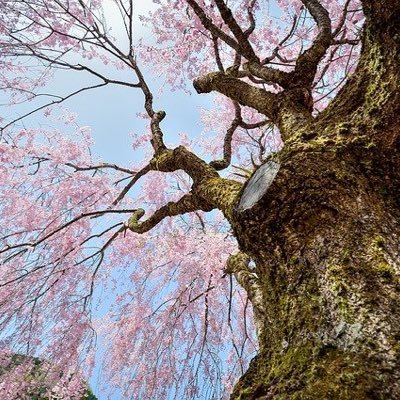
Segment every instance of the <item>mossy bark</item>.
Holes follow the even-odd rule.
[[[378,10],[365,1],[367,20],[362,56],[356,72],[328,109],[313,121],[308,121],[294,131],[290,125],[285,133],[287,139],[285,149],[272,157],[281,163],[279,172],[263,198],[252,209],[233,212],[231,222],[242,252],[254,260],[262,294],[263,310],[258,316],[260,352],[236,386],[230,398],[237,400],[269,399],[400,399],[400,393],[400,112],[400,6],[394,1]]]

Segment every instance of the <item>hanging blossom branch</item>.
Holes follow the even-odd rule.
[[[119,235],[125,232],[126,227],[123,223],[122,226],[112,234],[110,238],[106,241],[98,251],[83,259],[76,263],[77,266],[84,263],[90,259],[95,259],[98,255],[98,259],[95,268],[91,276],[90,287],[89,292],[83,298],[83,307],[85,312],[88,303],[91,299],[94,293],[95,279],[101,266],[104,259],[106,250],[108,249],[113,242],[117,239]]]
[[[0,288],[16,282],[20,281],[37,272],[40,270],[45,269],[51,267],[57,267],[61,262],[64,259],[71,253],[79,247],[87,243],[91,240],[95,238],[100,238],[111,231],[118,227],[120,228],[117,231],[118,234],[126,230],[126,226],[122,221],[103,230],[102,232],[94,234],[85,239],[76,245],[76,246],[69,249],[51,262],[41,265],[37,265],[33,268],[21,274],[15,278],[9,280],[1,283]],[[27,248],[9,257],[11,259],[19,255],[26,253],[29,249],[33,249],[41,243],[46,242],[41,240],[37,242],[32,242],[33,244],[26,244]],[[82,264],[88,260],[94,258],[99,252],[96,252],[75,263],[76,266]],[[115,233],[111,237],[113,241],[116,237]],[[109,239],[106,243],[108,247],[111,243]],[[10,246],[9,249],[16,248],[20,246]],[[132,210],[127,211],[127,213],[131,213]],[[4,249],[4,252],[4,253],[8,250]],[[65,227],[61,228],[65,230]],[[4,236],[2,239],[5,240]],[[6,259],[4,262],[8,261]]]
[[[136,210],[130,209],[124,209],[120,210],[103,210],[95,211],[84,213],[76,217],[65,223],[41,237],[34,241],[29,242],[19,243],[15,245],[8,245],[2,249],[0,249],[0,254],[19,248],[34,248],[53,236],[63,230],[82,219],[87,218],[92,218],[101,216],[107,214],[120,214],[136,212]]]

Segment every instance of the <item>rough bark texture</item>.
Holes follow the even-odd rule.
[[[396,0],[384,2],[367,1],[363,4],[367,18],[362,55],[357,71],[327,110],[314,120],[304,120],[303,126],[289,124],[284,133],[287,139],[284,149],[272,157],[281,164],[278,174],[262,199],[252,209],[227,212],[242,252],[255,262],[250,289],[257,277],[257,311],[260,351],[234,389],[231,399],[400,399],[400,119],[400,6]],[[285,130],[284,120],[280,128]]]

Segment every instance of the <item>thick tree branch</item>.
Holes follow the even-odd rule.
[[[192,193],[188,193],[176,202],[170,202],[156,211],[153,215],[143,222],[138,221],[145,215],[145,210],[141,209],[136,210],[132,215],[127,224],[128,228],[135,233],[145,233],[153,228],[165,218],[184,214],[185,213],[202,210],[201,204],[196,197]],[[210,211],[208,208],[206,211]]]
[[[234,17],[230,8],[226,5],[224,0],[214,0],[217,6],[222,18],[233,34],[237,40],[239,48],[239,53],[244,57],[249,60],[259,60],[255,53],[248,39],[249,33],[246,34],[239,25]],[[255,24],[253,17],[252,23]],[[251,27],[248,31],[251,32]],[[251,13],[248,15],[252,15]]]
[[[254,108],[259,112],[265,115],[270,121],[278,126],[284,139],[290,134],[302,127],[312,119],[312,101],[311,92],[309,89],[302,87],[288,89],[275,94],[249,84],[229,75],[228,73],[213,72],[196,79],[193,84],[198,93],[208,93],[212,91],[216,91],[226,96],[242,105]]]
[[[238,68],[228,69],[226,73],[218,72],[213,72],[196,79],[193,84],[198,93],[205,93],[216,91],[243,105],[251,107],[268,117],[272,122],[277,124],[283,134],[297,128],[312,118],[311,113],[313,108],[311,92],[311,87],[317,71],[318,64],[332,43],[331,21],[327,11],[318,0],[301,0],[318,25],[319,33],[309,49],[303,52],[297,60],[294,71],[288,73],[264,66],[255,58],[251,59],[248,53],[249,62],[244,64],[242,72]],[[247,42],[244,32],[236,24],[230,10],[223,1],[215,1],[225,22],[233,32],[236,38],[242,37]],[[277,95],[257,87],[252,86],[239,79],[245,77],[254,79],[259,78],[262,82],[279,84],[284,90]],[[232,127],[228,132],[226,144],[229,144],[234,130],[237,126],[234,120]],[[297,22],[296,17],[289,37],[293,32]]]
[[[228,35],[215,25],[212,21],[206,14],[196,1],[192,0],[185,0],[188,4],[193,10],[205,28],[211,33],[213,37],[217,37],[223,41],[227,44],[232,48],[238,52],[240,52],[240,46],[232,37]]]
[[[311,87],[320,61],[323,57],[331,44],[332,39],[331,20],[328,12],[321,4],[318,0],[301,0],[316,22],[319,28],[319,32],[311,47],[302,53],[297,60],[295,70],[293,74],[294,82],[297,86],[302,85],[307,87]]]
[[[207,179],[218,178],[219,176],[215,169],[210,166],[204,161],[193,153],[188,150],[183,146],[180,146],[172,150],[170,149],[165,150],[157,155],[156,154],[150,162],[150,167],[152,170],[166,172],[173,172],[181,169],[187,173],[192,178],[194,185],[196,185]]]
[[[201,204],[201,209],[205,211],[217,208],[222,211],[229,221],[232,217],[233,207],[242,184],[236,181],[221,178],[215,168],[209,165],[203,160],[188,150],[184,146],[180,146],[172,150],[168,149],[154,156],[150,163],[151,170],[166,172],[173,172],[181,169],[193,179],[192,194],[196,196],[197,201]]]
[[[290,74],[284,71],[279,70],[271,67],[264,66],[257,62],[248,62],[243,65],[244,71],[253,76],[261,79],[267,83],[276,83],[283,88],[287,88],[290,81]]]
[[[272,120],[276,120],[276,95],[267,91],[250,85],[240,80],[220,72],[213,72],[196,79],[193,83],[194,87],[198,93],[208,93],[212,91],[216,91],[245,106],[252,107]]]

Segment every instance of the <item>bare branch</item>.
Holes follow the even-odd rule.
[[[138,173],[134,171],[126,168],[121,167],[115,164],[103,163],[97,165],[83,166],[79,166],[72,163],[66,163],[65,165],[75,169],[75,171],[86,171],[104,169],[112,169],[132,175],[136,175]]]
[[[149,164],[148,164],[135,174],[135,175],[131,180],[125,187],[115,200],[113,201],[112,206],[116,206],[125,196],[129,191],[141,177],[145,175],[150,171],[152,170],[152,169]]]
[[[279,43],[273,51],[271,56],[267,57],[261,61],[261,64],[264,65],[270,63],[274,58],[279,56],[279,51],[286,42],[288,40],[292,37],[296,29],[298,22],[299,17],[296,14],[293,18],[293,22],[291,28],[289,32]]]
[[[217,170],[221,170],[226,168],[230,165],[231,161],[232,151],[232,143],[233,135],[237,128],[242,123],[241,110],[239,105],[237,102],[233,102],[235,110],[235,117],[232,122],[226,133],[224,140],[223,153],[223,159],[215,160],[210,162],[210,166],[211,166]]]
[[[104,86],[108,84],[104,82],[104,83],[99,84],[86,87],[77,90],[63,97],[62,97],[58,100],[54,100],[36,108],[11,121],[0,128],[0,132],[4,130],[12,125],[17,122],[48,107],[56,104],[60,104],[74,96],[85,91],[96,89]]]
[[[340,32],[343,27],[346,20],[346,17],[348,13],[348,7],[351,0],[347,0],[344,6],[344,8],[343,13],[341,19],[338,24],[332,35],[332,37],[336,37]]]
[[[254,31],[256,26],[256,22],[254,16],[254,7],[255,5],[257,0],[252,0],[247,9],[247,12],[250,23],[249,27],[244,31],[244,34],[246,38],[250,38],[249,37]]]
[[[147,113],[151,120],[151,128],[152,136],[151,143],[153,147],[156,154],[166,149],[166,147],[163,141],[163,134],[160,127],[160,123],[165,117],[165,112],[161,111],[155,112],[153,108],[153,95],[150,90],[142,73],[134,57],[133,51],[132,49],[129,58],[132,66],[138,78],[140,86],[145,97],[145,109]]]

